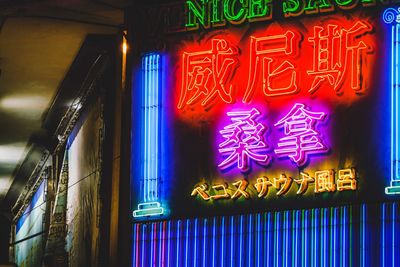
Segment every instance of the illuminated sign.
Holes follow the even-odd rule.
[[[255,183],[251,184],[246,180],[241,180],[233,182],[230,184],[226,183],[214,184],[210,187],[207,183],[201,183],[195,186],[190,195],[205,201],[227,199],[238,199],[241,197],[245,199],[250,199],[252,194],[259,198],[267,198],[270,188],[274,188],[276,192],[276,196],[284,196],[291,188],[294,181],[297,185],[296,195],[301,195],[305,194],[311,184],[314,184],[314,193],[318,194],[319,193],[352,190],[357,190],[357,181],[356,172],[354,168],[339,170],[337,175],[334,170],[327,170],[317,171],[312,177],[308,173],[302,172],[300,173],[299,178],[296,179],[281,173],[279,177],[269,178],[264,176],[257,178]],[[253,186],[256,191],[250,190]]]
[[[296,17],[303,14],[307,15],[320,13],[324,14],[332,12],[336,9],[343,10],[349,10],[357,8],[358,6],[365,7],[375,6],[378,0],[322,0],[318,1],[314,0],[281,0],[277,1],[271,0],[186,0],[186,14],[187,20],[185,25],[189,30],[198,29],[200,25],[204,28],[223,26],[228,22],[231,24],[240,24],[246,21],[250,22],[264,20],[271,20],[275,9],[280,5],[279,10],[282,10],[284,17]],[[394,3],[398,3],[398,0],[383,0],[380,4],[388,5]]]
[[[384,23],[391,24],[391,84],[390,88],[391,96],[391,182],[390,186],[386,188],[386,194],[400,194],[400,129],[399,125],[400,121],[400,112],[399,108],[400,104],[400,69],[399,65],[400,49],[400,9],[388,8],[383,15]]]
[[[206,31],[191,31],[176,35],[165,35],[162,56],[166,63],[161,68],[165,72],[160,103],[159,124],[155,123],[153,115],[141,115],[145,93],[135,90],[133,96],[133,155],[141,153],[137,148],[146,146],[138,136],[150,136],[153,131],[161,133],[158,142],[159,161],[151,161],[152,151],[144,162],[133,156],[132,174],[145,173],[134,181],[135,194],[132,201],[142,209],[142,204],[149,202],[148,208],[162,209],[163,216],[175,218],[218,215],[269,210],[324,207],[348,203],[387,200],[389,194],[400,193],[399,134],[399,80],[398,60],[399,10],[392,8],[385,12],[378,8],[356,8],[368,5],[376,5],[375,1],[281,1],[282,18],[255,23],[249,23]],[[190,27],[219,26],[228,21],[236,24],[272,16],[278,2],[272,1],[186,1]],[[304,16],[289,20],[284,17],[302,13],[307,14],[329,11],[331,7],[347,10],[346,15],[327,12],[324,16]],[[142,128],[143,118],[149,118],[151,124]],[[241,20],[233,17],[242,10]],[[146,83],[150,86],[159,83],[150,80]],[[140,80],[141,71],[139,67],[137,76]]]
[[[141,163],[141,179],[143,191],[142,203],[138,204],[138,209],[133,212],[133,217],[139,218],[141,217],[158,216],[164,214],[164,209],[159,202],[159,189],[158,187],[160,174],[160,117],[161,105],[160,101],[161,77],[161,55],[154,53],[146,55],[142,58],[142,69],[143,75],[141,107],[142,107],[141,126],[142,137],[140,149]]]
[[[362,75],[363,67],[366,57],[371,56],[372,48],[370,43],[364,41],[366,35],[372,31],[372,27],[367,21],[355,21],[350,27],[346,28],[330,23],[323,27],[314,25],[312,32],[304,36],[293,31],[288,31],[277,34],[266,32],[260,37],[251,36],[249,42],[249,54],[245,56],[247,69],[237,67],[243,63],[238,60],[238,47],[224,39],[211,39],[211,50],[202,50],[182,53],[182,83],[180,97],[177,105],[180,110],[186,105],[193,105],[199,102],[201,106],[207,107],[217,101],[222,101],[227,104],[233,103],[237,100],[233,96],[233,75],[238,74],[242,77],[247,77],[247,84],[242,101],[246,103],[250,102],[255,93],[262,88],[264,95],[270,97],[275,97],[300,94],[301,89],[307,91],[312,96],[322,85],[327,84],[338,94],[342,93],[344,85],[349,88],[355,93],[363,93],[366,88]],[[308,69],[299,66],[304,57],[312,57],[312,61]],[[307,45],[309,53],[301,54],[300,44],[305,51]],[[299,41],[305,39],[306,43]],[[297,54],[297,60],[293,59]]]

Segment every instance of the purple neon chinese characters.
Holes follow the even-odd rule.
[[[236,165],[240,171],[245,172],[249,170],[251,160],[263,165],[268,165],[270,158],[267,154],[268,146],[265,141],[263,136],[267,127],[255,121],[260,114],[260,111],[253,107],[252,109],[247,111],[227,112],[227,116],[231,119],[231,124],[227,125],[221,130],[219,132],[225,140],[219,144],[219,153],[226,158],[217,166],[221,169],[226,169]]]
[[[316,130],[316,125],[321,122],[326,118],[326,114],[323,112],[313,112],[307,109],[304,104],[298,103],[291,108],[290,112],[277,122],[274,126],[282,128],[283,126],[285,136],[280,139],[275,150],[275,154],[279,157],[288,157],[300,167],[307,163],[309,155],[314,154],[327,153],[328,148],[322,139],[321,134]]]

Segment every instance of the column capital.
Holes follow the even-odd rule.
[[[383,16],[383,21],[387,24],[400,24],[400,7],[396,8],[388,8],[384,11]]]

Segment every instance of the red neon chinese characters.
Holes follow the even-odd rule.
[[[356,41],[372,30],[372,26],[365,22],[358,21],[349,29],[338,29],[339,26],[330,24],[325,28],[318,26],[314,26],[314,36],[307,39],[313,44],[313,69],[306,72],[311,76],[315,76],[309,91],[312,93],[316,91],[323,82],[328,82],[338,94],[341,92],[342,85],[345,76],[350,76],[350,80],[351,88],[356,92],[362,92],[361,84],[362,52],[367,52],[372,49],[363,41]]]
[[[283,127],[285,136],[279,140],[278,147],[274,152],[280,157],[288,157],[299,166],[303,166],[307,162],[309,154],[317,154],[329,151],[328,150],[316,129],[316,123],[324,120],[326,116],[324,112],[312,112],[306,109],[303,104],[297,103],[292,108],[287,115],[277,122],[274,126],[278,126]]]
[[[297,54],[298,40],[300,38],[296,38],[295,33],[291,31],[288,31],[284,34],[258,38],[254,37],[251,37],[250,46],[250,56],[249,77],[246,91],[242,102],[249,102],[256,89],[261,87],[262,84],[263,91],[266,96],[276,96],[293,94],[297,92],[298,88],[296,82],[296,73],[294,64],[288,60],[284,60],[280,65],[274,68],[275,63],[277,58],[292,56]],[[281,79],[283,75],[289,75],[289,80],[285,85],[277,86],[273,85],[274,81]]]
[[[225,160],[218,165],[219,168],[224,169],[236,165],[242,172],[246,172],[249,168],[251,159],[264,165],[268,164],[269,160],[269,156],[265,153],[268,147],[264,140],[263,134],[267,128],[260,123],[257,123],[255,120],[260,113],[257,109],[254,108],[249,111],[228,112],[227,114],[230,118],[232,123],[224,127],[224,129],[220,130],[220,134],[226,139],[223,142],[219,144],[219,152],[223,155],[228,155]]]
[[[178,108],[182,109],[185,105],[189,105],[201,100],[202,107],[207,105],[218,96],[226,103],[232,103],[232,85],[229,83],[237,66],[238,61],[236,57],[238,53],[236,47],[231,46],[226,40],[220,39],[213,39],[211,50],[190,53],[184,52],[183,56],[182,77],[182,84],[180,96],[178,103]]]

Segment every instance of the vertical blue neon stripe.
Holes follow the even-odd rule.
[[[329,217],[329,211],[328,209],[324,209],[323,216],[323,220],[325,225],[324,228],[324,243],[322,255],[323,262],[322,266],[327,266],[327,262],[328,258],[327,256],[329,247],[327,242],[328,236]]]
[[[141,255],[141,266],[144,267],[145,255],[145,247],[146,243],[145,236],[146,229],[146,225],[143,225],[142,234],[142,246],[141,250],[142,248]]]
[[[258,267],[261,266],[260,263],[260,259],[261,255],[260,250],[261,247],[260,238],[263,233],[261,231],[261,214],[258,214],[257,217],[257,256],[256,254],[257,260],[257,265]]]
[[[273,238],[274,245],[273,248],[273,256],[274,254],[273,261],[273,266],[276,267],[277,267],[279,262],[278,251],[278,240],[277,236],[278,226],[277,221],[279,220],[277,219],[278,213],[276,212],[274,212],[274,221]]]
[[[142,107],[144,115],[144,141],[143,145],[144,147],[143,152],[144,156],[143,173],[143,195],[145,203],[147,200],[147,176],[148,178],[147,171],[147,163],[148,161],[147,156],[148,130],[148,120],[147,116],[148,116],[147,108],[148,104],[147,101],[148,95],[146,91],[148,87],[148,57],[144,57],[144,88],[143,96],[144,102]]]
[[[155,99],[156,103],[155,102],[156,109],[155,114],[156,112],[156,117],[155,124],[156,122],[155,132],[156,130],[155,137],[156,141],[155,148],[156,153],[155,158],[155,178],[154,176],[155,182],[155,200],[158,200],[158,189],[159,169],[159,146],[160,128],[159,107],[159,96],[160,80],[159,82],[160,76],[159,74],[160,70],[160,55],[156,55],[156,85],[155,89],[156,93]]]
[[[318,234],[318,218],[319,212],[318,214],[318,209],[313,209],[313,219],[314,217],[313,223],[313,227],[314,247],[313,251],[314,255],[314,266],[317,266],[318,260],[318,255],[320,255],[320,245],[319,247],[317,238],[319,237]]]
[[[155,175],[156,166],[155,165],[156,159],[155,161],[156,155],[155,157],[156,151],[155,143],[156,139],[156,131],[157,127],[156,116],[155,98],[156,90],[156,76],[157,78],[155,66],[156,66],[156,55],[153,55],[152,58],[151,75],[152,73],[152,81],[151,108],[150,106],[152,122],[151,123],[151,145],[150,149],[151,153],[151,161],[150,170],[151,174],[150,179],[150,185],[151,185],[149,193],[152,201],[154,201],[154,182],[156,178]]]
[[[306,223],[304,214],[305,212],[306,211],[302,210],[301,218],[302,230],[301,239],[302,237],[302,244],[301,249],[302,247],[302,254],[301,252],[302,258],[302,266],[307,266],[306,263],[306,241],[306,233],[305,235],[306,227]]]
[[[188,218],[186,221],[186,228],[185,245],[185,266],[189,266],[188,256],[189,250],[189,225],[190,221]]]
[[[340,207],[339,226],[340,224],[339,241],[339,262],[341,265],[341,266],[345,267],[345,263],[343,255],[343,249],[340,249],[340,247],[342,247],[346,248],[345,243],[345,226],[343,225],[344,219],[344,211],[343,213],[344,208],[342,207]]]
[[[180,262],[179,260],[180,260],[179,254],[180,248],[180,228],[181,230],[180,222],[182,221],[178,220],[177,223],[176,231],[177,235],[176,244],[176,265],[174,265],[178,267]]]
[[[395,265],[395,247],[396,249],[395,242],[396,242],[395,240],[396,230],[395,226],[396,218],[395,216],[396,212],[396,204],[394,203],[392,203],[392,266],[394,267]]]
[[[241,215],[240,217],[240,221],[239,238],[240,238],[239,245],[239,266],[242,266],[243,261],[242,254],[243,256],[242,250],[243,252],[243,215]]]
[[[167,251],[167,266],[169,267],[170,265],[171,260],[170,256],[171,240],[171,220],[170,222],[169,220],[167,229],[168,234],[168,238]]]
[[[148,107],[147,107],[149,115],[148,116],[148,132],[149,138],[147,152],[148,156],[147,171],[147,183],[148,181],[147,190],[147,194],[149,201],[153,201],[150,194],[151,186],[151,182],[152,176],[151,178],[152,161],[153,163],[152,156],[152,142],[153,137],[152,120],[153,120],[152,115],[152,111],[151,104],[152,96],[151,96],[153,88],[153,73],[152,69],[153,59],[153,54],[152,56],[151,54],[149,59],[150,63],[148,68],[149,78]]]
[[[197,255],[197,238],[198,224],[198,220],[196,217],[195,221],[195,225],[194,230],[195,231],[194,236],[194,261],[193,259],[194,267],[198,266],[197,265],[198,258]]]
[[[159,224],[159,256],[158,254],[159,258],[158,265],[161,266],[162,266],[162,245],[163,239],[162,237],[163,229],[161,221]]]
[[[267,216],[267,230],[266,228],[267,236],[267,240],[266,238],[267,246],[266,244],[267,254],[266,260],[267,262],[267,266],[270,266],[270,258],[271,260],[270,253],[270,241],[272,229],[271,228],[271,222],[270,224],[271,218],[271,213],[269,212]]]
[[[382,249],[381,256],[382,262],[382,266],[385,266],[385,204],[382,204],[381,208],[382,210],[381,220],[382,230],[381,241]]]
[[[213,243],[212,248],[212,267],[215,267],[215,260],[216,256],[215,258],[216,246],[216,219],[214,216],[213,223],[212,230],[213,228],[212,235],[212,239]]]
[[[249,223],[248,221],[249,229],[247,234],[248,236],[249,253],[247,254],[248,256],[248,265],[246,266],[253,266],[251,260],[253,259],[252,246],[252,215],[249,215]]]
[[[309,230],[310,234],[310,255],[310,262],[311,266],[315,266],[314,263],[315,246],[314,233],[313,228],[314,230],[314,209],[311,209],[310,211],[311,215],[310,226]]]
[[[150,236],[149,240],[150,248],[150,263],[152,267],[154,265],[153,256],[154,258],[153,242],[155,242],[154,238],[153,240],[154,227],[154,223],[152,223],[150,229]]]
[[[347,207],[343,207],[342,209],[343,211],[343,215],[342,219],[343,219],[342,225],[343,229],[343,244],[345,249],[342,249],[341,252],[343,260],[343,266],[346,267],[347,265],[347,257],[348,253],[345,252],[347,252],[351,253],[351,251],[348,242],[348,235],[347,230],[348,226],[347,215]]]
[[[222,221],[221,223],[222,227],[221,246],[221,267],[225,266],[224,263],[224,256],[225,236],[226,238],[225,233],[225,217],[222,217]]]
[[[305,213],[305,228],[304,226],[305,234],[305,263],[306,265],[304,266],[308,266],[308,258],[309,244],[308,239],[309,241],[308,235],[309,229],[308,224],[309,210],[306,210]]]
[[[136,248],[137,244],[136,240],[137,238],[136,233],[137,235],[136,225],[133,225],[133,237],[132,241],[133,239],[132,245],[133,243],[132,250],[132,266],[135,266],[137,254],[136,256]]]
[[[333,208],[333,254],[332,252],[333,258],[333,266],[335,267],[336,265],[336,256],[337,252],[336,239],[336,230],[338,227],[336,217],[337,209],[335,208]]]
[[[395,123],[396,121],[395,130],[396,130],[395,137],[395,143],[396,149],[395,160],[396,164],[395,171],[395,179],[399,181],[399,169],[400,171],[399,164],[400,159],[399,154],[399,148],[400,146],[399,141],[400,135],[399,131],[400,131],[399,123],[400,117],[399,119],[400,114],[399,109],[400,88],[399,71],[400,71],[399,66],[399,43],[400,27],[399,23],[396,23],[395,44],[395,50],[396,54],[395,58],[396,62],[395,64],[396,78],[396,83],[394,87],[393,88],[395,91],[395,98],[396,96],[395,103]]]
[[[365,236],[366,234],[366,216],[367,216],[366,212],[367,212],[366,208],[366,204],[363,204],[363,231],[362,237],[363,241],[363,251],[362,256],[363,254],[363,261],[362,259],[363,265],[364,266],[365,266],[365,262],[366,248],[367,241]]]
[[[294,260],[294,264],[292,264],[296,267],[298,266],[298,235],[299,229],[298,225],[299,221],[299,211],[295,211],[295,215],[294,226],[293,228],[295,232],[294,245],[294,253],[295,255],[293,259]]]
[[[395,38],[395,28],[393,25],[391,28],[391,39],[393,43],[392,42],[391,51],[391,182],[395,180],[394,163],[394,141],[395,135],[394,124],[395,116],[394,112],[395,112],[394,104],[395,84],[394,80],[395,64],[394,65],[395,60],[394,57],[395,53],[394,51],[397,45]]]
[[[233,216],[229,217],[231,218],[230,222],[231,234],[231,259],[235,258],[234,257],[234,230],[233,231],[234,227],[234,218]],[[231,267],[233,267],[233,265],[234,261],[232,259],[231,263]]]
[[[207,219],[204,219],[203,228],[203,259],[202,257],[203,263],[203,267],[207,266],[206,265],[206,258],[207,254],[206,245],[206,241],[207,235],[206,237],[207,223]]]
[[[152,55],[149,56],[148,72],[149,86],[147,89],[148,90],[147,95],[147,104],[146,109],[148,114],[147,129],[148,127],[147,134],[148,132],[147,155],[147,169],[146,173],[147,173],[146,179],[147,185],[147,190],[146,194],[149,201],[151,201],[151,198],[149,193],[151,189],[150,190],[151,182],[150,184],[151,174],[150,172],[151,168],[151,160],[152,162],[151,155],[152,131],[151,126],[152,120],[151,107],[150,109],[151,103],[151,94],[153,86],[152,83],[152,73],[151,69],[152,59]]]
[[[287,266],[287,257],[289,253],[288,246],[288,229],[289,213],[290,212],[286,211],[283,213],[285,214],[284,219],[285,223],[284,224],[284,246],[283,257],[284,255],[283,262],[284,266]]]

